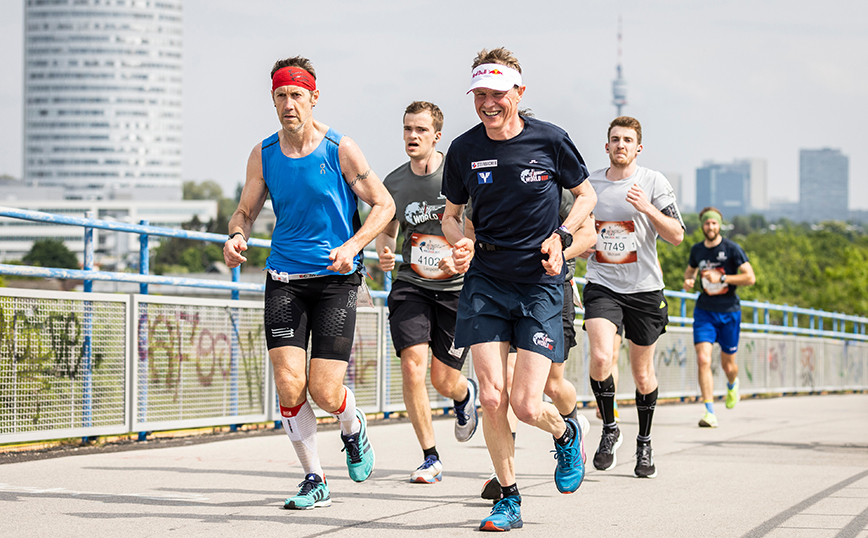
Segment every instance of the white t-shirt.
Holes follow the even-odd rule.
[[[658,235],[648,216],[638,211],[626,200],[628,192],[635,183],[643,190],[651,203],[665,214],[676,218],[684,226],[677,208],[674,192],[668,180],[660,173],[640,166],[632,177],[612,182],[606,178],[607,167],[596,171],[588,177],[598,198],[594,213],[597,236],[596,252],[588,259],[586,279],[590,282],[604,286],[616,292],[626,294],[662,290],[664,286],[662,275],[657,260],[656,239]]]

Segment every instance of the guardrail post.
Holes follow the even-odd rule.
[[[769,309],[768,307],[770,303],[766,302],[765,305],[766,305],[764,309],[764,323],[767,327],[770,323],[770,316]],[[765,333],[769,333],[769,329],[765,329]]]
[[[143,275],[149,274],[149,236],[145,233],[141,233],[139,239],[140,246],[139,261],[139,273]],[[147,295],[148,293],[148,283],[140,283],[140,294]],[[138,223],[143,226],[147,226],[150,222],[146,219],[143,219]]]
[[[82,427],[92,427],[92,357],[93,301],[84,301],[83,325],[82,372]],[[83,270],[92,271],[94,263],[94,228],[85,226],[84,233],[84,263]],[[93,280],[84,280],[83,287],[86,293],[92,292]],[[94,211],[88,211],[85,216],[91,219],[95,218]],[[90,437],[86,436],[82,438],[82,442],[86,443],[90,441]]]
[[[682,318],[686,318],[687,306],[686,298],[685,297],[681,297],[680,302],[680,315]],[[681,327],[682,325],[682,327],[686,325],[682,320]]]
[[[232,283],[236,283],[240,281],[240,266],[231,269]],[[240,296],[239,290],[233,289],[231,294],[232,300],[239,300]]]

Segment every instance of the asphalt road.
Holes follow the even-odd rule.
[[[444,472],[444,481],[434,485],[409,484],[409,473],[423,461],[409,422],[371,421],[368,431],[378,459],[373,477],[359,485],[348,478],[337,430],[320,432],[319,449],[331,488],[333,506],[307,511],[284,511],[283,499],[295,491],[303,476],[289,440],[283,435],[239,435],[227,440],[144,450],[67,452],[68,456],[0,465],[0,537],[122,536],[126,538],[188,536],[374,537],[413,536],[434,531],[438,537],[472,534],[492,505],[478,496],[491,470],[481,428],[468,444],[455,442],[450,419],[434,421]],[[645,481],[632,477],[637,420],[634,407],[621,408],[625,442],[618,451],[618,467],[606,473],[590,469],[581,488],[573,495],[558,494],[553,482],[552,437],[521,424],[518,431],[516,465],[523,504],[524,528],[512,531],[520,536],[571,537],[845,537],[868,538],[868,394],[746,399],[731,411],[718,404],[719,429],[699,429],[700,404],[671,404],[657,407],[652,434],[659,477]],[[593,426],[585,444],[591,458],[599,440],[600,423],[590,410],[583,410]]]

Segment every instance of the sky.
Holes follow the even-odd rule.
[[[695,205],[695,169],[707,161],[726,162],[750,157],[767,160],[769,199],[797,201],[799,149],[838,148],[850,159],[850,209],[868,209],[868,183],[857,179],[868,162],[868,82],[868,1],[852,0],[822,2],[798,0],[621,0],[557,0],[478,2],[451,0],[386,1],[184,0],[184,180],[216,180],[230,196],[244,179],[246,160],[253,146],[280,128],[269,96],[271,67],[276,59],[300,54],[313,60],[321,96],[313,117],[355,140],[380,178],[407,160],[401,139],[403,109],[413,100],[435,101],[446,114],[440,149],[446,151],[451,140],[478,122],[470,96],[466,95],[472,61],[478,49],[504,46],[513,51],[521,63],[527,91],[522,102],[539,118],[566,128],[591,170],[608,165],[604,147],[607,125],[616,115],[610,91],[617,61],[618,17],[623,19],[623,72],[628,84],[628,103],[623,112],[641,120],[644,129],[640,165],[683,176],[683,205]],[[23,0],[0,0],[0,174],[22,175]]]

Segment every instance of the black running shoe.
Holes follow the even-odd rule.
[[[641,445],[637,446],[636,457],[636,465],[634,471],[634,476],[638,478],[653,478],[657,476],[657,473],[653,458],[653,450],[649,444],[647,445]]]
[[[623,441],[620,429],[616,426],[614,430],[609,430],[603,429],[599,446],[595,454],[593,463],[596,470],[609,470],[615,467],[617,463],[616,456],[616,451]]]

